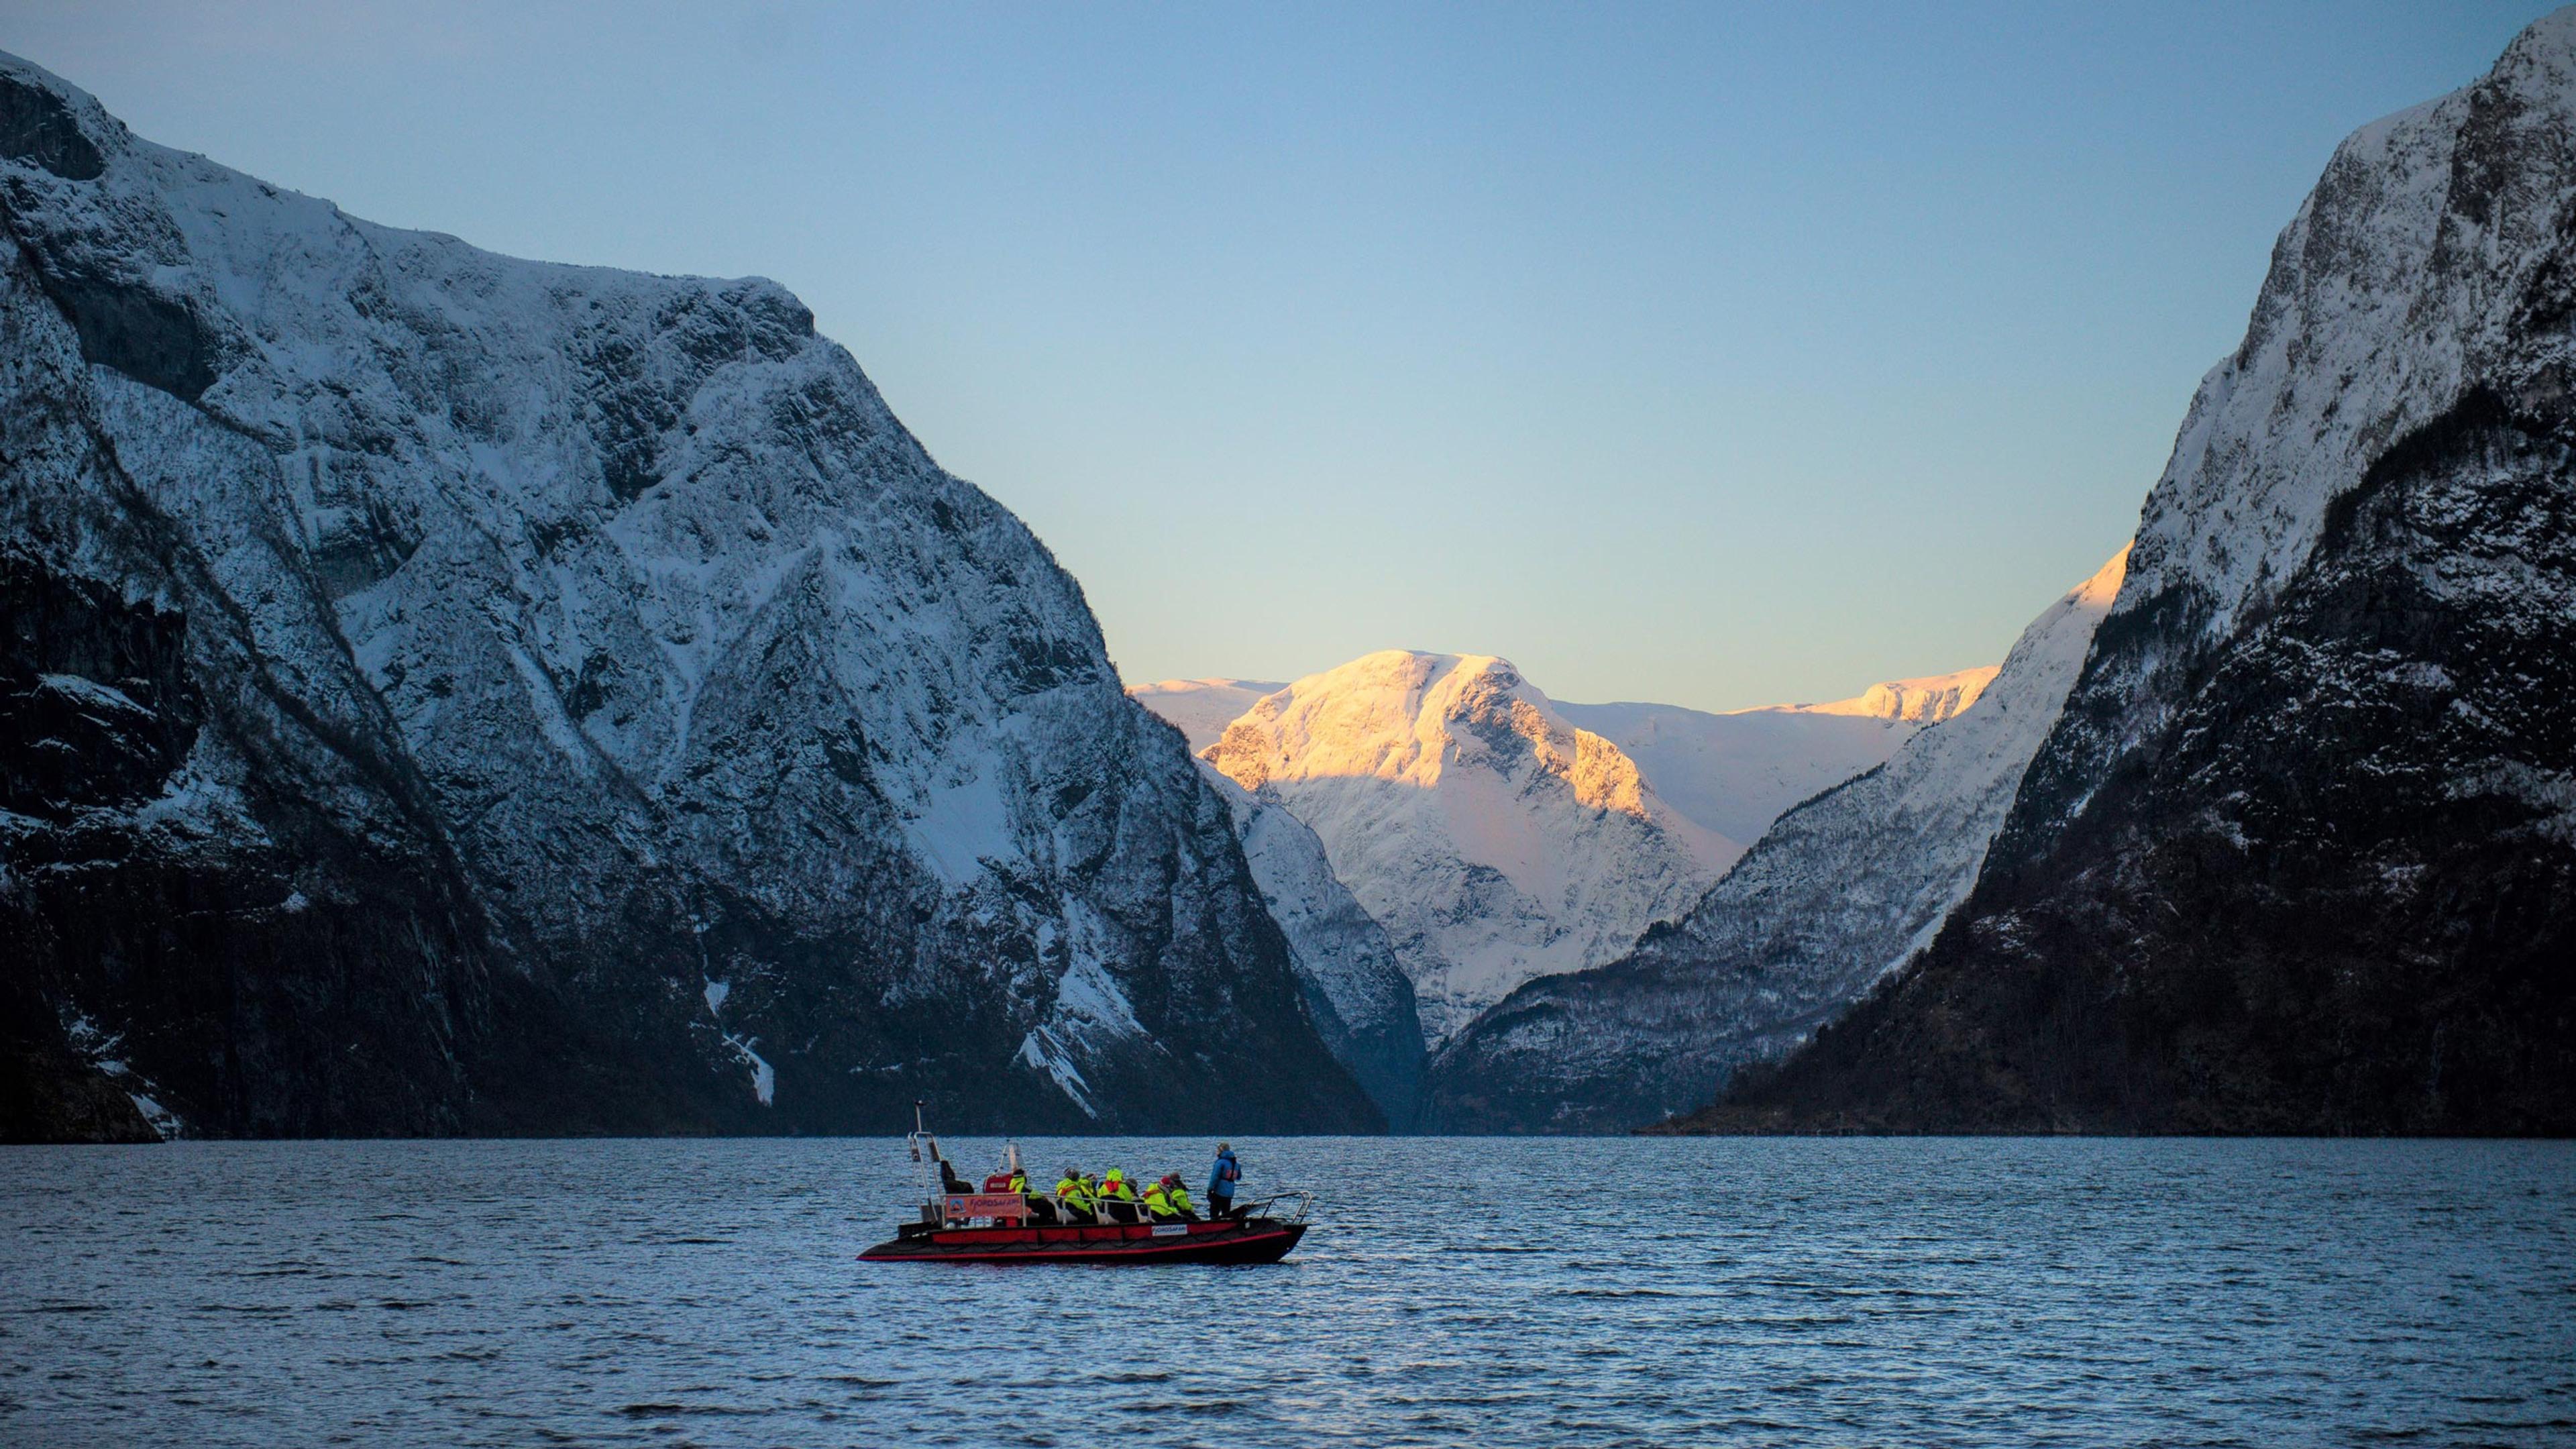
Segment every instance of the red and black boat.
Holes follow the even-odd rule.
[[[917,1130],[910,1143],[917,1163],[926,1142],[944,1191],[924,1203],[920,1221],[898,1225],[896,1236],[859,1254],[870,1262],[1212,1264],[1276,1263],[1304,1237],[1311,1195],[1293,1191],[1251,1203],[1224,1217],[1110,1221],[1072,1213],[1050,1195],[1001,1192],[1019,1172],[1016,1145],[1009,1147],[1004,1170],[987,1179],[983,1193],[968,1190],[927,1132]],[[1132,1210],[1132,1205],[1102,1205],[1102,1214]]]
[[[1227,1264],[1279,1262],[1302,1238],[1307,1224],[1267,1216],[1171,1223],[1018,1226],[901,1225],[896,1238],[867,1249],[859,1257],[872,1262]]]

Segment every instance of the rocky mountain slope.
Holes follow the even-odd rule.
[[[1496,1005],[1439,1052],[1429,1073],[1421,1122],[1432,1131],[1622,1131],[1704,1102],[1737,1067],[1785,1052],[1920,946],[1967,890],[2031,760],[2074,680],[2093,632],[2122,581],[2123,554],[2032,622],[1998,671],[1984,673],[1967,709],[1935,727],[1908,731],[1887,762],[1788,810],[1678,924],[1650,931],[1625,958],[1596,969],[1532,981]],[[1872,693],[1899,714],[1925,692],[1886,688]]]
[[[1648,925],[1684,909],[1736,849],[1661,803],[1617,747],[1564,721],[1545,697],[1502,659],[1395,651],[1373,654],[1263,696],[1203,756],[1242,788],[1284,805],[1320,839],[1335,874],[1388,935],[1416,993],[1425,1037],[1436,1042],[1523,980],[1609,960]]]
[[[140,1138],[175,1124],[205,1134],[889,1130],[925,1095],[952,1127],[1351,1130],[1380,1119],[1316,1033],[1285,942],[1258,898],[1228,813],[1173,733],[1124,698],[1078,588],[1016,518],[936,465],[795,299],[771,283],[655,277],[503,259],[439,235],[394,231],[133,136],[79,90],[13,57],[0,67],[0,682],[0,1135]]]
[[[1922,958],[1775,1074],[1745,1081],[1695,1126],[1895,1129],[2566,1133],[2576,1126],[2576,730],[2563,706],[2576,649],[2576,10],[2532,25],[2479,82],[2353,134],[2279,242],[2243,345],[2205,378],[2142,517],[2131,573],[1969,899]]]
[[[1260,894],[1285,935],[1310,1013],[1333,1053],[1358,1080],[1391,1124],[1401,1127],[1413,1119],[1426,1055],[1414,991],[1383,930],[1334,874],[1320,840],[1269,791],[1247,791],[1203,760],[1199,767],[1212,787],[1227,799],[1240,843]],[[1181,731],[1194,753],[1212,746],[1228,725],[1259,699],[1285,685],[1223,677],[1132,685],[1126,693]]]
[[[1210,765],[1201,764],[1212,786],[1227,798],[1247,863],[1264,902],[1284,933],[1309,1011],[1330,1050],[1366,1090],[1389,1124],[1402,1129],[1415,1119],[1427,1053],[1414,987],[1383,928],[1334,873],[1321,840],[1268,790],[1248,792]]]

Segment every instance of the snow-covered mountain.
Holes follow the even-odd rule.
[[[1127,693],[1162,718],[1181,729],[1194,756],[1215,744],[1228,724],[1245,714],[1258,699],[1286,687],[1284,682],[1214,677],[1167,680],[1129,687]]]
[[[1286,937],[1309,1010],[1328,1047],[1370,1095],[1390,1124],[1402,1128],[1415,1118],[1427,1051],[1413,986],[1383,928],[1334,873],[1320,839],[1269,791],[1247,791],[1205,762],[1200,763],[1213,786],[1227,798],[1247,862],[1264,901]]]
[[[1704,832],[1693,838],[1704,862],[1721,867],[1741,852],[1732,840],[1756,837],[1782,809],[1880,763],[1916,732],[1970,704],[1995,672],[1990,668],[1880,684],[1853,699],[1716,714],[1657,704],[1541,705],[1626,752],[1650,792]],[[1218,773],[1232,799],[1250,867],[1287,936],[1326,1039],[1395,1123],[1410,1121],[1423,1067],[1421,1030],[1413,1024],[1417,1001],[1380,928],[1333,869],[1321,841],[1295,816],[1292,798],[1314,802],[1320,791],[1289,791],[1271,780],[1250,791]],[[1128,693],[1180,729],[1203,752],[1265,697],[1291,688],[1281,683],[1217,677],[1133,685]],[[1423,862],[1406,851],[1353,852],[1353,870],[1393,869],[1392,879],[1358,882],[1374,899],[1409,902]],[[1438,941],[1416,928],[1414,970],[1425,983],[1444,979]],[[1346,753],[1313,766],[1327,772],[1350,767]],[[1331,686],[1347,705],[1348,679]]]
[[[1288,943],[1309,1009],[1327,1045],[1395,1126],[1407,1125],[1414,1114],[1427,1054],[1412,986],[1381,927],[1334,874],[1320,840],[1270,792],[1248,791],[1203,760],[1198,767],[1227,802],[1253,879]],[[1126,692],[1182,732],[1193,752],[1206,750],[1251,704],[1285,684],[1229,678],[1203,678],[1131,686]]]
[[[1996,665],[1948,674],[1880,683],[1854,698],[1820,704],[1778,705],[1718,714],[1647,702],[1592,705],[1556,703],[1566,719],[1613,742],[1634,761],[1654,792],[1695,823],[1731,841],[1755,841],[1786,808],[1885,761],[1920,729],[1967,709],[1996,674]]]
[[[1851,698],[1823,703],[1773,705],[1720,713],[1649,702],[1581,704],[1551,699],[1551,706],[1570,723],[1607,739],[1629,757],[1654,793],[1686,818],[1730,842],[1754,840],[1785,808],[1881,763],[1920,728],[1943,720],[1972,704],[1997,671],[1992,665],[1940,675],[1882,682]],[[1184,731],[1194,751],[1202,752],[1261,697],[1287,687],[1277,682],[1213,677],[1162,681],[1129,687],[1129,695]]]
[[[1440,1051],[1426,1087],[1425,1126],[1446,1131],[1604,1131],[1643,1125],[1705,1101],[1738,1065],[1783,1052],[1917,949],[1966,892],[2032,758],[2074,681],[2095,627],[2121,583],[2125,551],[2034,620],[1997,671],[1974,671],[1932,691],[1886,685],[1867,694],[1901,717],[1912,700],[1970,695],[1969,707],[1935,728],[1910,729],[1887,762],[1787,812],[1676,926],[1656,929],[1614,965],[1528,982]],[[1821,717],[1882,727],[1833,704]]]
[[[1610,960],[1648,925],[1683,910],[1737,848],[1664,805],[1616,746],[1565,721],[1543,695],[1500,658],[1391,650],[1304,678],[1258,699],[1202,756],[1241,787],[1282,804],[1318,836],[1336,875],[1386,931],[1415,988],[1426,1038],[1438,1040],[1525,979]]]
[[[2037,1130],[2568,1133],[2576,1122],[2576,725],[2562,703],[2576,681],[2576,9],[2532,24],[2476,84],[2360,129],[2343,143],[2277,246],[2243,344],[2203,380],[2141,519],[2130,573],[1967,901],[1922,958],[1776,1074],[1741,1084],[1700,1126]]]
[[[1921,725],[1937,723],[1961,712],[1973,704],[2000,671],[2000,665],[1987,665],[1931,676],[1879,683],[1853,699],[1830,703],[1776,707],[1796,712],[1864,716]]]
[[[953,1127],[1352,1130],[1377,1116],[1317,1035],[1284,939],[1260,902],[1223,799],[1168,730],[1123,696],[1078,588],[1015,517],[936,465],[797,300],[772,283],[660,277],[504,259],[440,235],[393,230],[133,136],[85,94],[19,59],[0,62],[0,745],[0,1073],[1,1135],[147,1135],[150,1117],[211,1133],[890,1129],[925,1095]]]

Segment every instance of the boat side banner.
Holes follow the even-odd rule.
[[[1027,1210],[1021,1195],[1008,1193],[988,1193],[984,1194],[952,1194],[945,1197],[945,1215],[952,1220],[983,1217],[1018,1217],[1026,1215]]]

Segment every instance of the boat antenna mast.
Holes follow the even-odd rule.
[[[917,1168],[916,1176],[921,1202],[930,1203],[935,1197],[928,1167],[924,1160],[923,1143],[928,1141],[931,1158],[936,1159],[940,1153],[935,1138],[930,1136],[924,1120],[925,1099],[915,1099],[916,1123],[907,1140],[910,1158]]]

